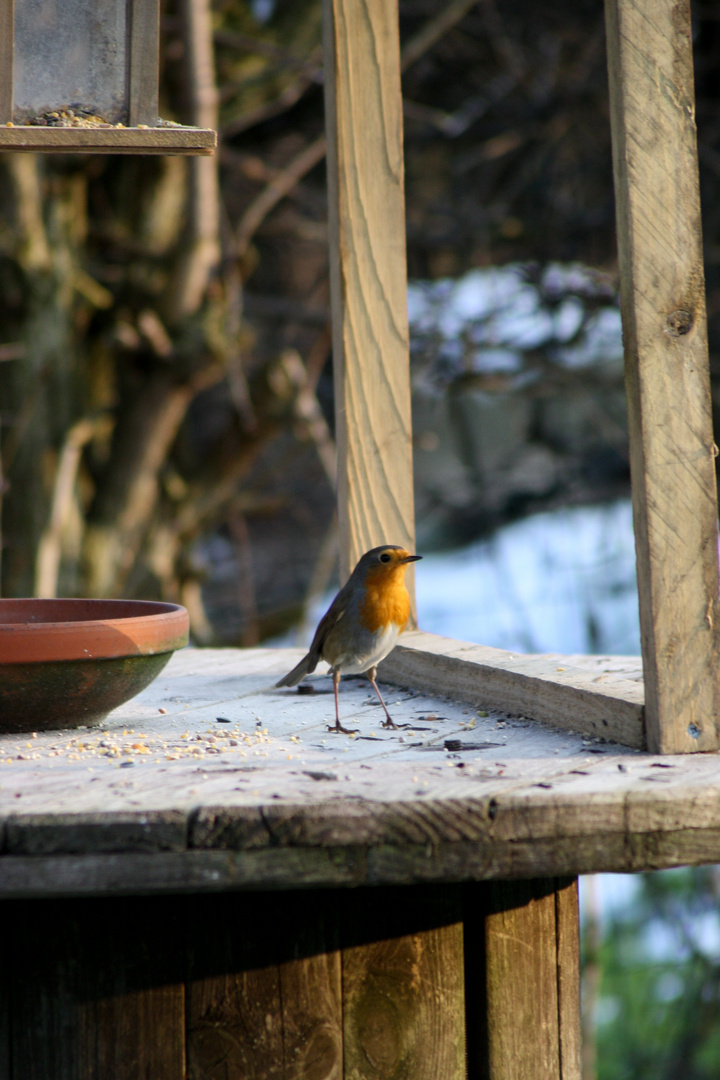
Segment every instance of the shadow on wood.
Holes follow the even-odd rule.
[[[213,895],[181,897],[4,902],[5,924],[13,927],[12,939],[6,941],[0,995],[10,1003],[0,1035],[0,1073],[12,1080],[53,1080],[146,1078],[150,1080],[244,1080],[248,1077],[289,1080],[391,1079],[532,1078],[536,1073],[516,1071],[520,1052],[502,1040],[528,1033],[526,1054],[542,1063],[542,1077],[575,1077],[571,1069],[560,1071],[563,1001],[577,1008],[577,969],[563,962],[562,932],[570,942],[578,921],[574,882],[557,891],[553,880],[538,882]],[[549,1052],[543,1054],[529,1031],[540,1010],[546,1023]],[[521,964],[530,949],[538,962]],[[482,1024],[487,1001],[489,1039]],[[466,1041],[466,993],[469,1037]]]

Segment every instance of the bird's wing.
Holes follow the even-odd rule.
[[[328,634],[344,615],[347,608],[347,597],[343,597],[343,589],[337,595],[330,607],[319,623],[309,650],[295,668],[274,685],[278,687],[297,685],[304,677],[314,671],[321,657],[323,646]]]
[[[321,657],[323,648],[329,634],[345,615],[351,605],[355,587],[354,574],[339,591],[336,595],[329,608],[319,623],[309,650],[309,654],[317,662]]]
[[[316,662],[321,656],[324,644],[329,634],[347,612],[347,597],[342,596],[345,590],[341,590],[336,597],[328,610],[319,623],[309,650],[309,654]]]

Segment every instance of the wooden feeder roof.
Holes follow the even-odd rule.
[[[215,130],[189,127],[161,120],[158,115],[159,0],[93,0],[64,0],[63,5],[16,3],[12,0],[0,0],[0,150],[46,152],[168,154],[212,154],[218,140]]]

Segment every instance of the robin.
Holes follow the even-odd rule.
[[[396,728],[376,684],[377,666],[393,649],[399,635],[405,627],[410,613],[410,599],[405,583],[405,572],[408,564],[422,558],[397,545],[383,545],[366,552],[359,561],[348,581],[338,593],[318,626],[308,653],[293,670],[277,683],[277,687],[297,685],[308,674],[314,671],[319,660],[324,660],[330,665],[334,688],[336,723],[332,731],[350,733],[339,724],[338,689],[342,674],[366,674],[385,712],[384,728]]]

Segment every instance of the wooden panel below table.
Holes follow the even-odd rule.
[[[560,1077],[558,1010],[561,926],[576,927],[576,902],[557,915],[563,892],[552,882],[503,886],[428,886],[184,896],[5,901],[0,907],[7,928],[0,972],[0,1001],[9,1002],[0,1025],[0,1077],[9,1080],[255,1080],[452,1080],[513,1077],[504,1064],[517,1061],[500,1040],[501,1053],[490,1070],[478,1044],[486,1044],[484,1016],[502,1016],[511,992],[514,1026],[531,1028],[544,1008],[557,1018],[543,1060],[543,1078]],[[570,1018],[577,1009],[577,971],[566,980],[565,1000]],[[553,993],[541,1003],[536,968]],[[541,961],[528,966],[528,934]],[[496,977],[501,968],[513,971],[512,985]],[[514,937],[505,936],[506,920],[512,921]]]

